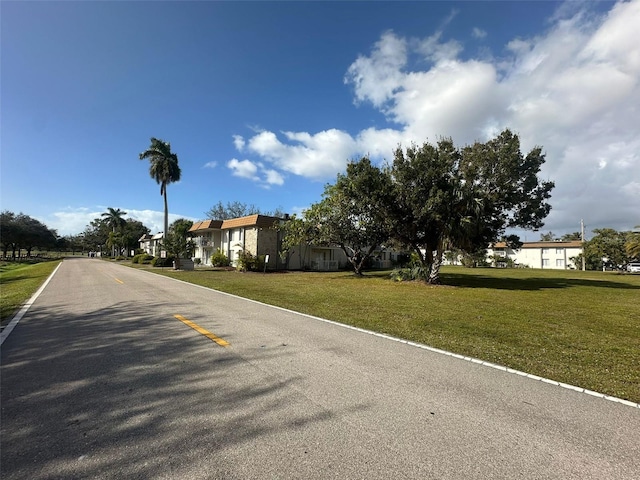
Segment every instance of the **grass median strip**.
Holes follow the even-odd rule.
[[[201,334],[205,336],[222,347],[227,347],[231,345],[228,342],[218,337],[212,333],[193,322],[180,315],[176,314],[174,317],[195,330]]]

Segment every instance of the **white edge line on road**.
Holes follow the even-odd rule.
[[[204,289],[228,296],[273,308],[286,312],[295,314],[326,323],[393,341],[401,343],[414,347],[466,361],[502,371],[506,373],[514,374],[566,389],[594,396],[609,401],[640,409],[640,404],[619,398],[607,395],[580,387],[567,384],[510,368],[479,359],[458,354],[426,345],[381,333],[360,328],[303,313],[239,296],[188,282],[167,276],[162,276],[174,281]],[[157,275],[156,273],[143,270],[139,270],[150,274]]]
[[[5,340],[23,317],[45,288],[56,273],[62,263],[61,261],[58,265],[50,275],[40,287],[24,305],[20,309],[5,328],[2,331],[0,335],[0,345],[2,345]]]

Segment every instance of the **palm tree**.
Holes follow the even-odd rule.
[[[640,259],[640,226],[636,226],[637,231],[631,233],[629,236],[625,246],[626,252],[630,259],[634,260],[636,259]]]
[[[101,216],[105,217],[107,225],[112,228],[113,232],[122,227],[126,224],[126,220],[122,217],[128,213],[123,211],[118,208],[116,209],[108,207],[107,212],[102,213]]]
[[[167,184],[179,181],[181,176],[181,170],[178,164],[178,158],[176,154],[171,152],[170,143],[152,137],[150,147],[145,151],[139,155],[140,160],[149,159],[150,163],[150,167],[149,171],[150,175],[160,186],[160,193],[164,198],[164,236],[168,235],[168,214],[167,191]]]
[[[118,208],[116,209],[108,207],[107,212],[102,213],[101,216],[105,218],[107,225],[112,228],[112,234],[115,235],[116,231],[122,229],[126,224],[126,220],[122,217],[128,213],[123,211]],[[112,252],[115,257],[115,244],[112,243]]]

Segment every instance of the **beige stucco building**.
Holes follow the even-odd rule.
[[[251,215],[243,217],[225,220],[208,220],[194,223],[189,232],[195,244],[194,258],[199,258],[202,265],[211,265],[211,257],[219,250],[229,259],[232,265],[236,266],[239,254],[243,250],[255,256],[269,256],[265,266],[271,270],[291,269],[293,270],[306,269],[323,271],[337,270],[345,265],[347,261],[346,256],[339,247],[321,247],[309,245],[300,245],[293,248],[284,256],[280,254],[282,250],[282,233],[277,230],[276,225],[287,220],[275,217],[260,215]]]

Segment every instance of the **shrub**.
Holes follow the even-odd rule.
[[[217,250],[211,257],[211,262],[212,266],[217,267],[224,267],[229,266],[230,262],[227,256],[219,249],[217,249]]]
[[[200,258],[197,258],[197,257],[193,259],[194,265],[198,266],[199,265],[202,263]]]
[[[265,264],[265,256],[255,256],[249,252],[243,250],[238,253],[237,267],[236,268],[240,271],[263,271]]]
[[[141,254],[137,254],[131,259],[132,263],[144,264],[148,264],[152,261],[154,257],[145,253],[139,253]]]
[[[244,250],[240,250],[237,255],[237,262],[236,267],[238,271],[250,271],[255,265],[255,258],[251,253]]]
[[[138,263],[143,264],[149,264],[153,261],[154,257],[145,253],[146,254],[142,254],[139,258]]]
[[[151,260],[151,265],[154,267],[172,267],[175,259],[174,257],[160,258],[162,257],[154,257],[152,261]]]

